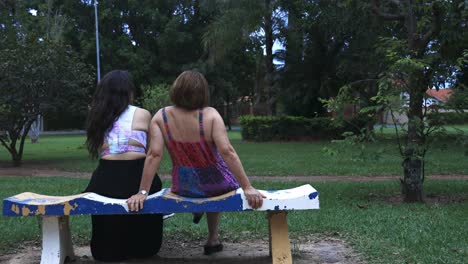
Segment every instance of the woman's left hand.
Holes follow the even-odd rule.
[[[132,196],[127,200],[127,203],[130,211],[134,211],[138,212],[138,211],[143,209],[143,205],[145,200],[146,200],[147,196],[139,193]]]
[[[256,209],[260,208],[263,204],[263,199],[267,197],[261,193],[253,187],[251,186],[248,187],[243,189],[244,193],[249,205],[254,209]]]

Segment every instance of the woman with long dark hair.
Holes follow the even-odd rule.
[[[138,191],[146,156],[147,134],[151,116],[148,111],[131,105],[133,99],[135,88],[128,71],[114,70],[105,75],[98,84],[87,119],[87,136],[86,145],[91,157],[95,159],[99,157],[99,163],[85,192],[93,192],[105,196],[115,198],[127,198]],[[91,251],[94,258],[101,261],[120,261],[126,259],[151,257],[159,251],[162,239],[162,215],[100,215],[92,216],[92,226]],[[154,193],[161,189],[161,181],[157,174],[147,192]]]

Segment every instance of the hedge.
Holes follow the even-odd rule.
[[[428,118],[429,122],[433,122],[437,124],[444,125],[468,124],[468,112],[441,112],[437,113],[433,112],[435,113],[430,113],[428,114]]]
[[[241,116],[239,120],[242,128],[242,137],[244,140],[263,141],[302,140],[307,139],[327,139],[340,138],[344,132],[350,131],[358,134],[367,123],[367,119],[360,116],[348,121],[334,119],[327,117],[308,118],[289,116]]]

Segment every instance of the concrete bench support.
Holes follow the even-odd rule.
[[[276,212],[274,211],[268,213],[269,230],[270,238],[269,240],[270,244],[270,254],[272,258],[272,264],[292,264],[292,257],[291,253],[289,237],[288,232],[287,215],[287,211],[280,211]]]
[[[64,263],[67,258],[71,260],[74,258],[74,255],[69,226],[69,216],[62,216],[58,217],[54,216],[47,216],[42,218],[42,233],[43,241],[42,243],[43,247],[42,251],[41,264],[60,264]]]

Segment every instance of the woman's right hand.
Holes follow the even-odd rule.
[[[147,196],[143,194],[139,193],[130,197],[127,201],[128,207],[129,207],[129,211],[134,211],[138,212],[138,211],[143,209],[143,205],[145,200],[146,200]]]
[[[266,198],[266,196],[261,193],[253,187],[251,186],[244,189],[243,188],[244,193],[249,205],[254,209],[260,208],[262,206],[263,202],[263,198]]]

